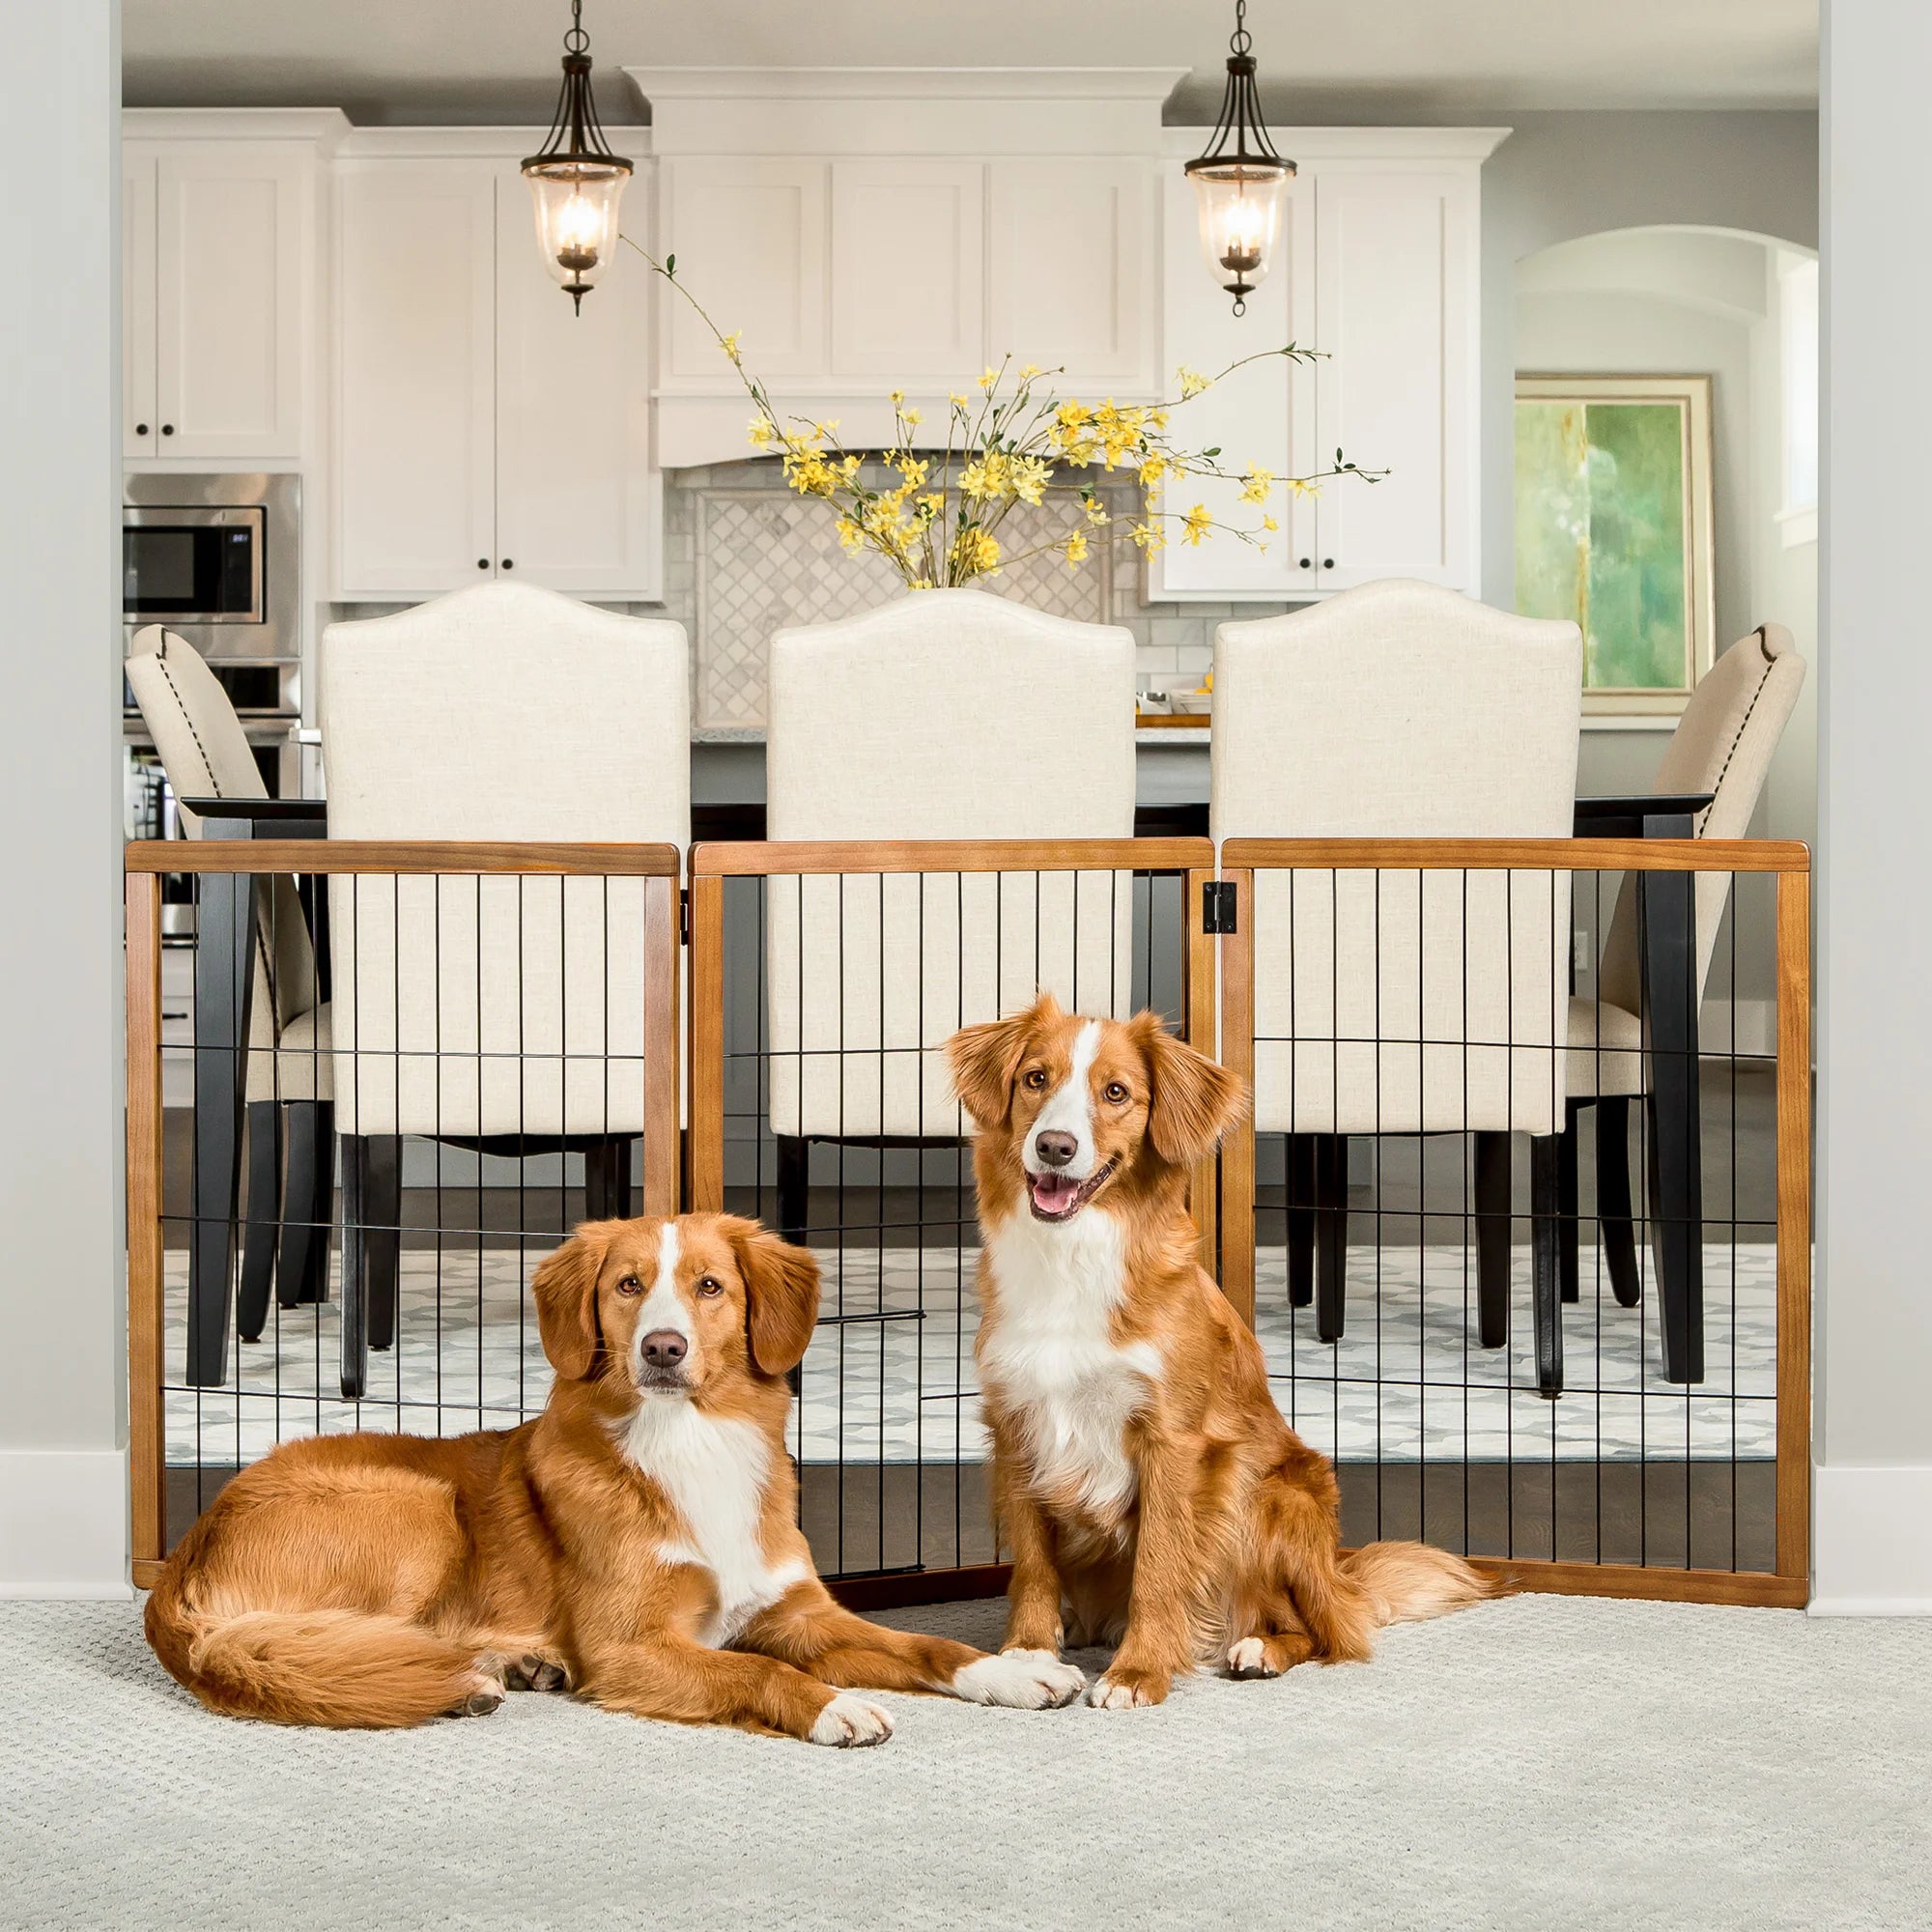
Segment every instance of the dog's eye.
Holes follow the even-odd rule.
[[[1124,1103],[1129,1097],[1127,1090],[1123,1084],[1118,1081],[1112,1081],[1107,1084],[1104,1090],[1104,1096],[1109,1102],[1117,1105]]]
[[[723,1284],[717,1279],[708,1275],[701,1278],[696,1285],[696,1293],[701,1296],[708,1298],[717,1296],[723,1293]]]
[[[1047,1083],[1047,1076],[1044,1070],[1039,1068],[1034,1068],[1027,1071],[1023,1077],[1023,1084],[1029,1091],[1037,1092],[1043,1090]]]
[[[624,1295],[636,1295],[642,1292],[641,1283],[635,1274],[627,1274],[616,1283],[617,1292]]]

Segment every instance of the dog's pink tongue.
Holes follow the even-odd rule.
[[[1035,1176],[1033,1182],[1035,1200],[1040,1208],[1050,1212],[1058,1211],[1069,1206],[1078,1193],[1079,1183],[1071,1178],[1057,1174]]]

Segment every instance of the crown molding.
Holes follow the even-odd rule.
[[[519,160],[538,151],[551,130],[545,126],[440,126],[412,128],[382,127],[352,128],[339,146],[339,157],[346,159],[401,159],[477,158]],[[649,128],[625,126],[606,130],[614,149],[637,163],[648,160],[652,153]]]
[[[798,68],[716,66],[663,68],[628,65],[622,70],[649,104],[669,100],[805,100],[897,99],[987,100],[998,99],[1099,99],[1162,103],[1193,70],[1177,68],[933,68],[929,67]]]
[[[122,112],[123,138],[219,141],[302,140],[313,144],[326,153],[333,151],[354,128],[346,114],[338,108],[124,108]]]
[[[1267,136],[1285,158],[1318,160],[1365,158],[1379,161],[1484,161],[1514,130],[1505,127],[1291,127],[1269,124]],[[1208,126],[1165,128],[1160,151],[1168,158],[1188,158],[1202,152],[1214,131]]]

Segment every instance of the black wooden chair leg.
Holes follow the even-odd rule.
[[[1338,1342],[1344,1333],[1346,1317],[1348,1141],[1345,1136],[1326,1134],[1316,1137],[1316,1298],[1318,1338],[1326,1343]]]
[[[1573,1110],[1569,1116],[1564,1129],[1557,1137],[1557,1227],[1560,1298],[1564,1303],[1573,1304],[1579,1302],[1578,1155],[1577,1116]]]
[[[1696,1384],[1704,1379],[1701,1178],[1697,1124],[1694,1115],[1696,1083],[1680,1069],[1664,1070],[1668,1056],[1659,1055],[1650,1105],[1650,1166],[1653,1245],[1659,1282],[1665,1380],[1675,1383]]]
[[[629,1219],[633,1213],[631,1172],[631,1139],[615,1136],[610,1144],[607,1181],[608,1213],[611,1218]]]
[[[787,1241],[802,1243],[806,1235],[809,1211],[809,1144],[804,1138],[780,1136],[776,1138],[778,1224],[781,1236]]]
[[[274,1270],[281,1198],[281,1108],[273,1099],[246,1103],[247,1160],[242,1269],[237,1301],[237,1332],[242,1343],[258,1342],[264,1329]]]
[[[340,1141],[342,1169],[342,1258],[340,1302],[340,1386],[345,1399],[359,1399],[366,1393],[368,1276],[366,1221],[367,1138],[344,1134]]]
[[[1315,1254],[1317,1214],[1316,1169],[1317,1136],[1306,1134],[1287,1135],[1286,1163],[1288,1295],[1291,1307],[1307,1307],[1314,1299]]]
[[[1561,1324],[1560,1262],[1561,1135],[1534,1136],[1531,1142],[1533,1299],[1538,1391],[1550,1400],[1560,1395],[1563,1384],[1563,1348]]]
[[[1637,1307],[1641,1293],[1633,1216],[1629,1147],[1630,1101],[1626,1096],[1600,1097],[1596,1109],[1597,1214],[1606,1267],[1615,1300],[1624,1307]]]
[[[586,1150],[583,1154],[585,1216],[586,1220],[630,1219],[630,1141],[621,1137],[613,1137]]]
[[[1487,1350],[1505,1347],[1510,1335],[1512,1151],[1511,1135],[1501,1131],[1479,1131],[1474,1134],[1474,1194],[1477,1256],[1479,1343]]]
[[[285,1104],[283,1131],[285,1153],[278,1254],[275,1266],[276,1297],[284,1309],[326,1300],[327,1258],[332,1203],[332,1108],[327,1102],[298,1101]]]
[[[208,875],[199,880],[195,992],[193,1217],[189,1233],[189,1271],[185,1378],[190,1386],[218,1386],[226,1379],[228,1313],[232,1293],[249,1019],[252,997],[252,886],[244,875]]]
[[[367,1303],[367,1338],[370,1349],[386,1351],[395,1340],[399,1289],[401,1197],[401,1137],[373,1135],[366,1144],[368,1168],[364,1193],[370,1223],[365,1244],[369,1280]]]

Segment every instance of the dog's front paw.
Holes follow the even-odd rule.
[[[1268,1658],[1266,1642],[1260,1636],[1246,1636],[1230,1645],[1226,1660],[1229,1676],[1238,1679],[1269,1678],[1281,1674],[1280,1666]]]
[[[506,1666],[504,1682],[509,1690],[552,1693],[567,1691],[572,1688],[568,1668],[561,1661],[550,1654],[532,1652],[511,1660]]]
[[[884,1710],[848,1693],[835,1695],[822,1710],[809,1733],[809,1742],[838,1747],[860,1747],[881,1744],[893,1735],[892,1719]]]
[[[1060,1708],[1073,1701],[1086,1686],[1085,1674],[1076,1666],[1062,1662],[1049,1652],[1018,1649],[980,1658],[959,1669],[953,1676],[952,1689],[960,1698],[977,1703],[1027,1709]]]
[[[1168,1673],[1122,1667],[1117,1664],[1095,1681],[1089,1694],[1089,1701],[1095,1709],[1118,1710],[1156,1705],[1166,1700],[1171,1685],[1171,1677]]]

